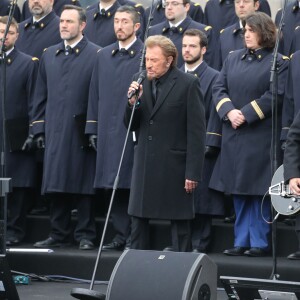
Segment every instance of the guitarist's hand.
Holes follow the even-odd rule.
[[[299,195],[300,195],[300,178],[292,178],[291,180],[290,178],[289,185],[290,189],[292,194]]]

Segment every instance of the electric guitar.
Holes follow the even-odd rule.
[[[300,211],[300,196],[292,194],[290,190],[289,185],[284,183],[283,172],[283,165],[281,165],[276,171],[273,176],[271,184],[269,188],[269,193],[271,197],[271,201],[272,205],[276,211],[280,214],[285,215],[294,215]]]

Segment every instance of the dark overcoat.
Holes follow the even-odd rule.
[[[235,12],[234,0],[208,0],[205,7],[204,14],[204,24],[211,25],[216,34],[219,34],[221,30],[237,22],[238,18]],[[269,4],[267,0],[260,0],[260,5],[258,10],[267,14],[271,17],[271,12]]]
[[[19,50],[31,56],[40,58],[42,55],[44,50],[49,47],[58,43],[61,41],[59,29],[59,25],[60,21],[59,17],[52,11],[36,25],[33,24],[33,18],[31,17],[27,19],[19,24],[19,37],[15,44]]]
[[[87,41],[85,37],[73,49],[73,53],[65,56],[64,45],[63,41],[57,45],[50,47],[44,54],[41,59],[34,100],[33,131],[35,135],[45,133],[46,141],[45,146],[43,182],[42,190],[44,193],[59,192],[81,194],[92,194],[95,168],[95,152],[81,147],[85,144],[82,137],[85,121],[83,121],[83,128],[81,132],[82,123],[78,121],[86,116],[88,100],[89,86],[99,47]]]
[[[97,155],[96,172],[94,188],[112,188],[116,177],[126,134],[126,129],[123,122],[123,118],[127,102],[127,92],[133,76],[139,69],[142,49],[143,45],[139,39],[125,52],[119,51],[119,43],[117,42],[102,49],[97,58],[91,81],[89,99],[86,130],[86,134],[97,134]],[[134,143],[132,135],[130,135],[126,147],[119,178],[118,187],[130,189],[133,160],[133,149]]]
[[[203,99],[198,79],[173,67],[161,87],[161,91],[154,106],[152,97],[151,82],[146,79],[143,84],[143,93],[140,106],[135,111],[131,130],[139,130],[138,144],[135,148],[133,173],[128,211],[130,215],[146,218],[169,219],[193,219],[194,213],[193,194],[187,194],[184,189],[185,179],[200,181],[203,165],[205,138],[205,115]],[[128,125],[132,109],[127,105],[125,117],[125,123]]]
[[[219,171],[213,173],[210,184],[211,187],[225,192],[230,194],[245,195],[264,195],[268,190],[271,180],[271,159],[270,154],[272,121],[271,117],[272,105],[272,94],[270,86],[270,72],[272,61],[272,50],[262,49],[255,52],[245,49],[237,50],[230,54],[225,61],[223,67],[213,88],[213,96],[217,111],[221,119],[224,120],[222,130],[222,140],[221,151],[217,161],[215,170]],[[288,60],[284,60],[281,54],[278,59],[278,109],[281,114],[281,109],[288,66]],[[232,128],[230,121],[226,120],[226,114],[233,109],[237,109],[241,110],[247,122],[236,130]]]
[[[215,110],[214,104],[212,100],[212,87],[218,76],[219,72],[211,68],[203,61],[199,67],[193,72],[196,77],[199,78],[201,90],[204,99],[205,105],[206,125],[207,129],[206,134],[206,146],[211,146],[218,147],[221,142],[221,132],[210,132],[208,126],[209,122],[215,122],[214,128],[220,128],[221,122]],[[203,171],[203,179],[195,191],[195,212],[199,214],[222,215],[224,212],[224,203],[223,194],[208,187],[211,175],[216,161],[216,157],[210,157],[212,158],[205,157]],[[184,65],[181,69],[184,70]],[[210,128],[214,127],[211,124]]]
[[[38,67],[38,60],[20,52],[15,48],[6,58],[6,90],[5,115],[10,124],[15,122],[17,123],[24,119],[24,120],[28,119],[28,125],[29,127],[30,113],[32,106],[32,101]],[[21,136],[9,136],[17,134],[13,131],[9,130],[10,132],[7,131],[6,149],[5,153],[6,157],[6,176],[12,179],[12,187],[34,187],[36,182],[35,156],[31,153],[22,152],[21,149],[11,152],[10,144],[9,140],[14,139],[20,140]],[[2,113],[2,101],[1,99],[0,130],[0,139],[2,142],[2,126],[3,122]],[[3,64],[1,62],[0,67],[0,79],[2,76]],[[0,97],[2,100],[2,85],[0,88]],[[19,142],[22,144],[25,140],[23,135],[24,140]]]
[[[208,40],[208,44],[207,51],[204,56],[205,60],[209,66],[214,67],[215,65],[215,55],[217,44],[216,36],[211,29],[211,27],[194,21],[188,15],[182,22],[175,30],[170,28],[169,21],[165,21],[154,26],[149,29],[149,36],[156,35],[162,35],[166,37],[170,38],[175,45],[179,53],[178,58],[178,66],[181,67],[184,62],[181,54],[182,52],[182,41],[184,32],[188,29],[198,29],[204,32],[207,36]]]
[[[290,60],[289,67],[286,84],[285,91],[283,106],[282,123],[282,127],[281,140],[286,140],[288,132],[293,121],[296,116],[300,110],[300,97],[299,99],[300,91],[299,79],[300,77],[300,67],[299,69],[300,61],[300,51],[296,51],[291,57]]]
[[[56,16],[60,16],[64,5],[72,5],[81,6],[79,0],[54,0],[53,11],[58,15]],[[32,16],[30,12],[28,4],[28,0],[26,0],[23,5],[22,10],[22,21],[27,19],[31,17]]]
[[[299,2],[298,0],[294,0],[287,3],[287,4],[284,16],[284,25],[282,29],[282,34],[283,38],[280,41],[280,45],[279,49],[282,54],[290,56],[291,52],[291,47],[294,35],[295,28],[299,25],[300,25],[300,13]],[[275,22],[278,27],[279,24],[281,19],[282,13],[282,9],[280,9],[277,13],[276,15]]]

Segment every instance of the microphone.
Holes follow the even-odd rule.
[[[144,80],[146,76],[146,72],[144,71],[142,71],[139,76],[137,80],[137,83],[140,85]],[[137,90],[133,90],[135,91],[131,91],[128,95],[128,99],[130,99],[139,91]]]

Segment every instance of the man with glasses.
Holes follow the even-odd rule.
[[[190,0],[166,0],[165,5],[165,15],[167,20],[154,26],[150,28],[149,32],[149,36],[156,35],[162,35],[166,37],[170,38],[175,45],[179,53],[183,52],[182,51],[182,40],[184,32],[188,29],[198,29],[206,33],[208,40],[208,46],[207,51],[205,55],[205,60],[210,66],[215,67],[215,59],[214,55],[216,46],[216,40],[210,26],[207,26],[203,24],[193,21],[189,15],[188,17],[188,12],[190,8]],[[180,68],[183,64],[183,59],[181,55],[179,55],[177,64]]]
[[[151,21],[151,26],[155,25],[162,22],[166,20],[165,13],[165,0],[159,0],[156,4],[153,14],[153,18]],[[203,23],[204,15],[204,13],[200,4],[191,1],[190,4],[190,8],[188,12],[189,16],[195,21],[201,23]],[[147,8],[145,12],[146,16],[146,20],[148,20],[150,12],[151,6]]]

